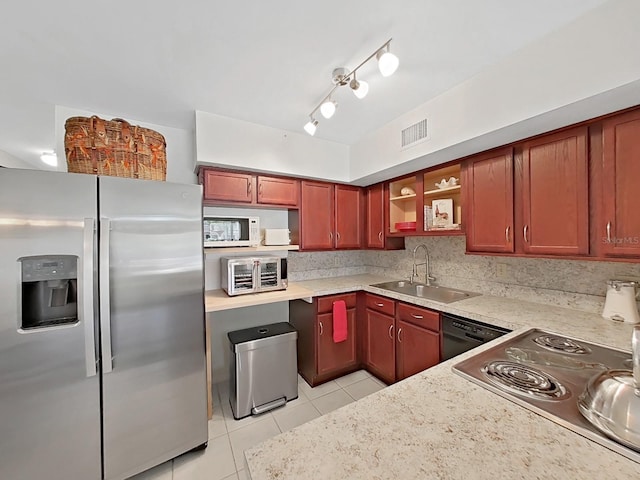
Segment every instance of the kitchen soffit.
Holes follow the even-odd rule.
[[[384,82],[375,72],[375,62],[359,71],[359,78],[370,82],[370,93],[363,102],[348,95],[338,95],[339,110],[331,121],[325,121],[318,138],[348,144],[467,79],[484,68],[566,24],[605,0],[472,1],[415,0],[398,3],[379,0],[300,2],[294,0],[215,2],[189,0],[174,4],[117,1],[107,6],[75,0],[52,2],[13,2],[0,19],[3,71],[0,93],[0,150],[38,165],[40,152],[54,147],[54,105],[65,105],[98,112],[116,112],[128,118],[185,129],[193,129],[194,109],[301,133],[303,120],[321,92],[326,89],[331,71],[338,66],[353,66],[386,38],[394,37],[394,52],[401,60],[400,70]]]

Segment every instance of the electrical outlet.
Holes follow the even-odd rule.
[[[503,280],[507,279],[508,275],[508,265],[505,263],[497,263],[496,266],[496,277]]]

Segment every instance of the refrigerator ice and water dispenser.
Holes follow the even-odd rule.
[[[53,255],[41,256],[19,257],[21,276],[21,290],[19,310],[20,314],[19,327],[24,330],[29,330],[61,325],[74,324],[78,322],[77,301],[77,256],[69,255]]]

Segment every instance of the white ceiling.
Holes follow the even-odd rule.
[[[388,79],[380,76],[373,60],[361,69],[357,77],[370,83],[370,94],[360,101],[345,88],[337,92],[338,110],[330,121],[319,116],[318,138],[348,144],[463,81],[515,51],[566,24],[606,0],[410,0],[393,2],[388,0],[339,0],[201,1],[161,2],[148,0],[99,2],[64,0],[49,2],[25,0],[4,7],[0,22],[0,150],[35,164],[41,151],[54,148],[54,105],[61,105],[98,112],[115,112],[125,118],[192,130],[196,109],[301,133],[308,115],[330,88],[331,71],[337,66],[354,67],[392,36],[391,50],[401,59],[397,73]]]

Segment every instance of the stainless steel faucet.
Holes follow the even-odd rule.
[[[417,277],[419,280],[419,276],[417,272],[417,267],[425,264],[425,283],[427,286],[431,286],[431,282],[436,280],[436,278],[430,275],[430,261],[429,252],[425,244],[418,244],[413,250],[413,268],[412,273],[410,278],[413,283],[413,277]],[[416,252],[422,247],[425,252],[425,261],[422,263],[416,263]]]

